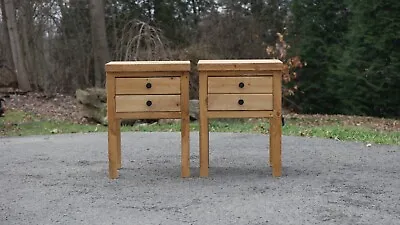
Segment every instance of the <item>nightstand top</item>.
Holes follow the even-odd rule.
[[[123,72],[121,71],[128,72],[157,72],[163,71],[161,72],[184,71],[190,71],[190,61],[111,61],[105,65],[106,72]]]
[[[199,60],[198,65],[198,71],[225,71],[244,70],[249,71],[270,70],[268,71],[275,70],[282,70],[283,64],[280,60],[272,59],[240,59],[236,60]]]

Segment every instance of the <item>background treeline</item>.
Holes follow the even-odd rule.
[[[14,86],[27,91],[34,91],[74,93],[77,88],[94,87],[104,87],[104,64],[111,60],[191,60],[193,64],[191,98],[197,98],[197,76],[195,66],[198,59],[278,58],[286,64],[282,78],[284,82],[284,105],[299,112],[308,113],[332,113],[395,117],[400,117],[400,1],[396,0],[255,0],[71,0],[0,0],[1,9],[0,26],[0,86]]]

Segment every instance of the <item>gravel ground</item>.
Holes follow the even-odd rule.
[[[264,135],[221,133],[210,133],[210,177],[198,178],[198,133],[194,131],[191,135],[191,178],[180,179],[180,133],[122,133],[123,163],[119,180],[108,180],[107,133],[0,138],[0,224],[41,224],[138,224],[149,225],[208,224],[212,225],[233,224],[248,225],[331,224],[349,225],[362,224],[400,225],[400,146],[374,145],[367,148],[366,144],[313,138],[283,137],[283,177],[272,178],[268,163],[268,137]]]

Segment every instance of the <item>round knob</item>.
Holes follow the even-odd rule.
[[[243,88],[244,87],[244,83],[242,82],[240,82],[239,85],[240,88]]]
[[[244,100],[243,99],[239,99],[238,102],[239,105],[243,105],[244,104]]]
[[[152,84],[151,83],[147,83],[146,86],[146,88],[150,89],[152,86]]]
[[[151,106],[152,105],[152,101],[148,100],[146,103],[147,106]]]

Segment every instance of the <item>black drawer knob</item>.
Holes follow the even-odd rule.
[[[146,86],[146,88],[150,89],[152,86],[152,84],[151,83],[147,83]]]
[[[239,99],[238,102],[239,105],[243,105],[244,104],[244,100],[243,99]]]
[[[242,82],[240,82],[239,85],[240,88],[243,88],[244,87],[244,83]]]
[[[147,106],[151,106],[152,105],[152,101],[148,100],[146,103]]]

